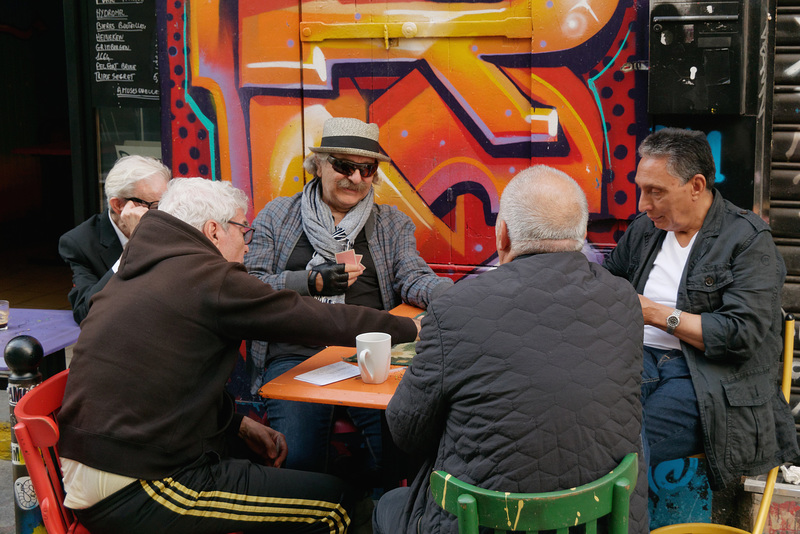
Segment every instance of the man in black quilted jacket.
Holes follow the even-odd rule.
[[[640,392],[643,318],[637,296],[631,285],[588,260],[580,252],[587,231],[588,206],[580,186],[563,172],[541,165],[520,172],[506,187],[501,200],[496,229],[499,268],[458,284],[429,305],[415,356],[385,413],[394,440],[404,451],[424,457],[424,464],[412,486],[391,491],[380,500],[372,518],[376,534],[400,533],[454,534],[458,531],[456,518],[432,500],[428,482],[431,470],[442,470],[466,482],[492,490],[511,492],[544,492],[567,489],[594,481],[614,469],[627,453],[641,452],[641,415]],[[647,533],[647,480],[642,461],[630,511],[630,533]]]

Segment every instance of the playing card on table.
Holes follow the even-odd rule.
[[[352,249],[341,252],[335,254],[335,259],[337,263],[349,264],[358,265],[358,260],[355,253],[353,249]]]
[[[295,379],[321,386],[358,376],[360,372],[358,367],[344,362],[337,362],[296,376]]]

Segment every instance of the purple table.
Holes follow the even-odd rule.
[[[80,327],[75,323],[71,310],[59,310],[11,308],[8,330],[0,331],[0,373],[7,374],[9,370],[3,358],[6,345],[13,338],[19,335],[28,335],[34,337],[42,344],[45,356],[40,365],[40,371],[45,379],[66,368],[65,348],[75,343],[80,332]]]

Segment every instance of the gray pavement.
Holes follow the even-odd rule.
[[[15,523],[12,478],[12,465],[10,460],[0,460],[0,534],[12,534],[16,532]],[[10,414],[8,402],[8,392],[3,388],[0,392],[0,422],[8,424],[10,420]]]

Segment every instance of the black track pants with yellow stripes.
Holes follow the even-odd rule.
[[[75,511],[79,520],[93,534],[158,534],[201,534],[241,532],[252,533],[320,533],[343,534],[350,522],[347,510],[352,507],[353,497],[350,488],[337,478],[328,475],[267,467],[238,459],[218,459],[213,455],[207,455],[170,477],[161,480],[137,481],[87,509]]]

